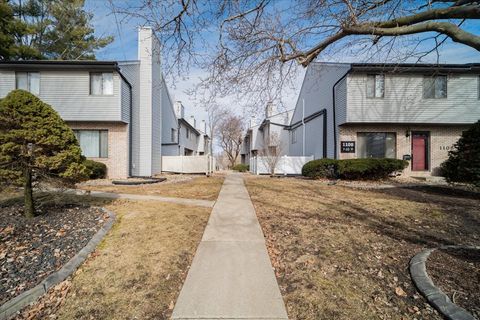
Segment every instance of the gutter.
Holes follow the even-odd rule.
[[[129,123],[129,150],[128,159],[129,157],[128,174],[130,178],[132,175],[132,145],[133,139],[132,135],[133,131],[133,88],[131,84],[127,79],[121,72],[120,68],[117,64],[116,70],[119,74],[122,79],[126,83],[129,88],[129,118],[130,116]]]
[[[345,79],[352,69],[350,66],[350,69],[333,85],[332,90],[332,103],[333,115],[332,113],[333,118],[333,122],[334,150],[334,159],[337,159],[337,135],[336,114],[336,100],[335,89],[338,84],[343,80]]]
[[[292,130],[302,126],[305,128],[305,124],[311,121],[320,116],[323,116],[323,157],[327,159],[327,136],[328,132],[327,127],[327,109],[325,108],[321,110],[314,113],[307,117],[306,117],[301,120],[294,123],[289,126],[285,126],[284,130]]]

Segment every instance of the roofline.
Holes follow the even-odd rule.
[[[23,70],[109,70],[113,71],[118,69],[119,65],[117,61],[107,61],[85,60],[24,60],[22,61],[0,61],[0,69]]]
[[[191,125],[188,121],[183,118],[179,118],[178,121],[183,123],[188,127],[193,130],[196,134],[196,135],[200,136],[202,134],[197,130],[199,129],[197,129]]]

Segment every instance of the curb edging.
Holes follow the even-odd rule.
[[[466,310],[453,303],[447,295],[436,286],[434,284],[432,280],[429,276],[426,269],[426,262],[431,253],[438,249],[469,249],[480,250],[480,247],[472,246],[463,246],[450,245],[446,246],[442,246],[438,248],[428,249],[424,250],[417,254],[410,260],[409,267],[410,274],[413,281],[418,290],[437,311],[445,318],[449,320],[476,320],[476,318]]]
[[[83,248],[64,265],[58,270],[51,274],[34,287],[9,300],[0,306],[0,320],[6,320],[14,316],[16,313],[34,302],[42,296],[52,287],[63,281],[73,273],[87,258],[96,248],[98,244],[102,241],[105,236],[112,227],[116,219],[116,215],[112,212],[100,206],[100,210],[108,214],[108,218],[104,225],[100,228]]]

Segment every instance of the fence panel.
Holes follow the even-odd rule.
[[[275,168],[275,174],[294,175],[301,175],[303,165],[309,161],[314,160],[314,156],[306,156],[308,157],[300,156],[281,156],[277,161]],[[250,158],[250,172],[254,174],[270,174],[270,167],[269,163],[275,162],[265,157],[258,156]]]
[[[213,172],[215,167],[215,163],[213,157],[207,156],[162,156],[162,172],[185,173],[203,173],[207,174]]]

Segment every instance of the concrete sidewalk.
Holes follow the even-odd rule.
[[[213,210],[183,287],[181,291],[173,312],[172,319],[288,319],[284,305],[265,245],[264,237],[256,216],[254,208],[240,174],[229,174],[226,178]]]

